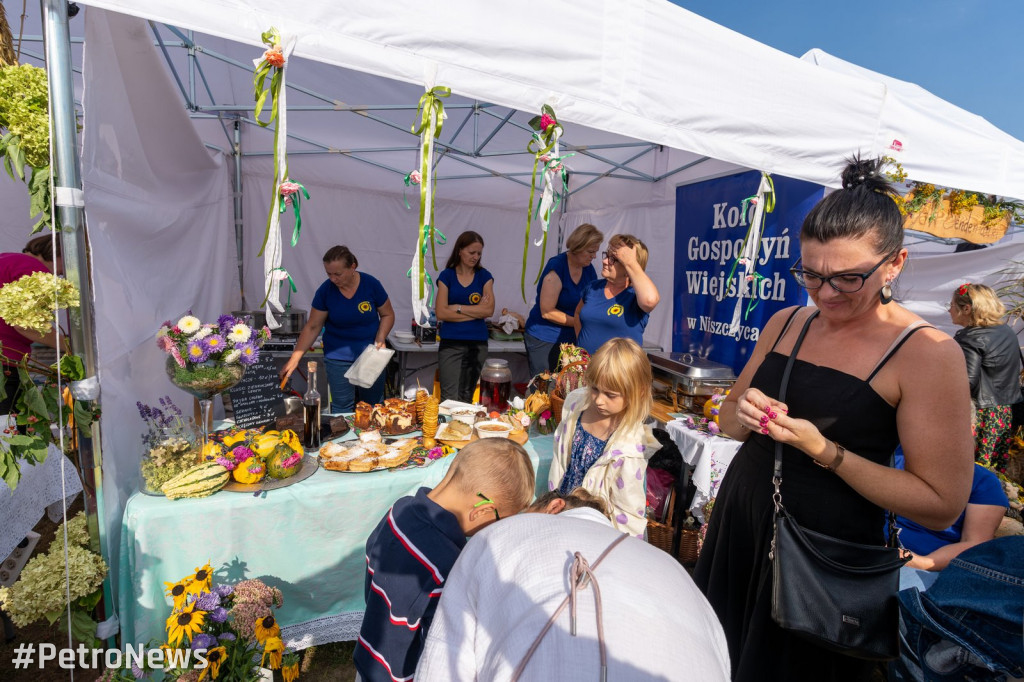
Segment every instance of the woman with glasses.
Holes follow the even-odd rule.
[[[975,461],[1005,473],[1013,434],[1012,417],[1013,405],[1021,401],[1021,353],[1018,339],[1012,328],[1002,322],[1006,310],[994,291],[986,285],[966,283],[955,290],[949,305],[951,321],[962,328],[954,336],[965,357],[972,401],[975,407],[974,431],[975,435]]]
[[[748,362],[721,409],[719,419],[723,431],[743,444],[722,483],[694,577],[721,619],[728,639],[735,680],[870,680],[871,664],[827,650],[779,627],[772,619],[773,470],[775,443],[783,443],[782,499],[788,511],[802,527],[851,542],[884,545],[885,509],[930,528],[944,528],[953,523],[967,502],[971,479],[972,451],[968,384],[962,354],[953,340],[893,301],[892,285],[906,263],[902,218],[881,170],[881,161],[853,159],[843,172],[842,189],[825,197],[808,214],[801,228],[801,258],[791,271],[799,284],[805,287],[815,307],[785,309],[768,321]],[[802,332],[783,403],[778,398],[785,368]],[[891,455],[900,443],[905,452],[905,470],[890,469]]]
[[[649,314],[659,302],[660,296],[656,286],[645,272],[648,256],[647,246],[637,238],[626,234],[616,234],[610,240],[602,260],[602,278],[591,283],[584,291],[574,314],[578,345],[591,354],[612,338],[630,338],[642,347],[644,330],[649,320]]]
[[[593,224],[585,223],[573,230],[566,242],[566,251],[549,259],[543,270],[537,289],[537,298],[525,324],[524,340],[531,376],[556,370],[560,343],[577,343],[574,317],[582,292],[598,277],[592,263],[604,238],[602,233]]]

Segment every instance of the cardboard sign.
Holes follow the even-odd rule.
[[[248,428],[267,423],[275,418],[275,410],[281,403],[284,396],[279,386],[278,366],[272,354],[268,352],[263,352],[256,363],[248,367],[241,381],[228,391],[236,425],[243,428]]]
[[[930,234],[944,238],[955,238],[978,244],[987,244],[997,242],[1006,234],[1009,224],[1009,215],[986,221],[983,207],[975,206],[968,210],[963,210],[955,214],[950,212],[948,199],[942,199],[937,207],[934,202],[930,202],[914,213],[905,217],[904,228]]]

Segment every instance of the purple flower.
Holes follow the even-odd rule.
[[[232,594],[234,590],[231,585],[223,584],[219,584],[215,586],[214,585],[213,590],[219,597],[223,598],[228,596]]]
[[[203,342],[194,340],[187,343],[187,355],[189,362],[196,363],[201,363],[206,361],[209,357],[209,351]]]
[[[230,330],[238,321],[233,316],[226,314],[219,316],[217,321],[217,325],[222,335],[226,335]]]
[[[228,616],[228,611],[223,607],[218,607],[209,613],[210,620],[217,623],[222,623],[226,621]]]
[[[133,659],[131,666],[131,673],[135,679],[142,679],[146,674],[144,670],[138,666],[137,662]]]
[[[259,355],[259,350],[255,343],[251,342],[247,342],[236,346],[235,349],[240,351],[239,363],[245,365],[251,365],[257,362]]]
[[[197,606],[200,610],[209,612],[211,611],[220,605],[220,599],[217,594],[210,592],[202,592],[199,596],[197,602]]]
[[[198,633],[192,638],[191,648],[195,650],[198,649],[209,649],[214,647],[217,642],[216,638],[206,633]]]
[[[214,353],[222,351],[226,348],[226,341],[223,335],[217,334],[212,334],[202,339],[202,343],[207,351],[210,353]]]
[[[218,636],[218,640],[225,641],[235,641],[236,637],[234,633],[228,632],[224,632]]]

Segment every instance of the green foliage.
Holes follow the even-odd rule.
[[[0,67],[0,131],[6,131],[0,138],[0,155],[5,169],[12,179],[19,179],[26,183],[30,197],[30,216],[40,216],[33,228],[33,233],[52,226],[50,191],[48,93],[46,73],[44,69],[28,65]]]

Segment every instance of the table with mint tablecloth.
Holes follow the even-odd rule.
[[[171,611],[163,583],[178,581],[209,561],[215,570],[215,582],[234,582],[255,577],[283,590],[284,606],[276,611],[286,645],[296,648],[357,638],[364,606],[365,544],[367,537],[396,499],[413,493],[421,486],[433,487],[442,479],[453,457],[447,457],[422,468],[364,473],[343,473],[320,469],[307,480],[257,496],[223,490],[207,498],[174,500],[137,494],[129,498],[122,521],[118,607],[123,642],[141,644],[165,637],[165,621]],[[552,436],[534,437],[525,446],[536,468],[538,493],[545,491],[552,454]]]

